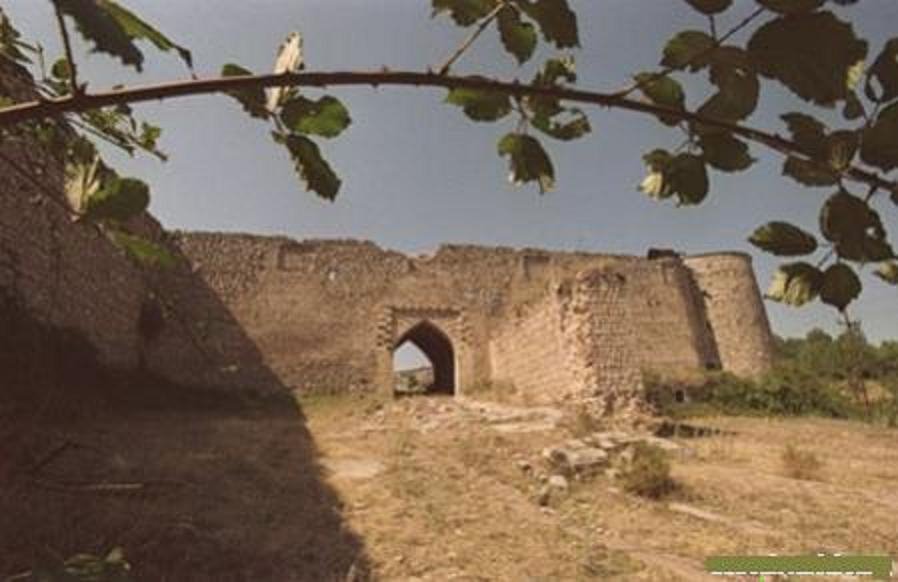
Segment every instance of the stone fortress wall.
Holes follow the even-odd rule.
[[[94,347],[100,360],[113,368],[146,370],[180,383],[261,391],[285,389],[307,392],[393,389],[392,352],[402,341],[412,341],[431,357],[440,389],[460,393],[478,383],[508,379],[538,399],[594,398],[604,408],[613,407],[613,395],[638,390],[640,369],[721,368],[748,376],[769,368],[773,343],[748,254],[724,253],[682,258],[666,255],[655,258],[446,244],[431,255],[412,257],[357,240],[306,240],[238,234],[165,232],[151,216],[142,216],[129,227],[167,246],[180,258],[176,267],[162,270],[137,266],[93,226],[75,223],[64,205],[61,164],[36,146],[7,139],[0,146],[0,300],[0,326],[10,299],[46,324],[78,333]],[[28,90],[15,86],[16,76],[0,71],[6,95]]]
[[[192,266],[193,271],[227,307],[237,324],[258,347],[267,365],[287,388],[304,392],[381,389],[392,386],[392,352],[405,338],[415,342],[434,360],[448,357],[458,393],[480,382],[508,380],[539,398],[554,399],[600,393],[612,385],[632,385],[638,370],[725,369],[748,375],[767,369],[771,362],[770,330],[747,254],[725,253],[682,259],[673,255],[652,259],[615,255],[446,244],[431,255],[411,257],[364,242],[349,240],[296,241],[280,237],[185,232],[172,234],[172,240]],[[176,301],[186,313],[201,313],[202,307]],[[423,323],[429,324],[420,336],[416,330]],[[195,322],[211,329],[216,322]],[[240,366],[224,360],[222,367]]]

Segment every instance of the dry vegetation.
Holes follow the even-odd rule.
[[[626,493],[619,483],[602,476],[583,481],[572,480],[569,492],[543,508],[533,501],[538,481],[520,470],[515,461],[526,459],[538,466],[539,450],[548,443],[571,435],[564,425],[553,432],[502,434],[490,423],[453,423],[444,400],[413,399],[387,404],[372,416],[350,398],[308,402],[309,426],[325,458],[378,460],[385,468],[377,476],[358,478],[337,472],[328,478],[345,502],[347,520],[364,541],[374,570],[384,579],[463,580],[703,580],[702,560],[715,553],[751,553],[862,552],[898,554],[898,495],[894,486],[898,475],[898,432],[857,423],[809,418],[776,420],[723,417],[703,419],[704,423],[730,432],[710,437],[678,440],[688,448],[670,460],[678,491],[657,501]],[[803,473],[790,475],[794,461],[783,467],[783,442],[802,442],[798,457]],[[811,468],[813,480],[807,480],[807,459],[825,459],[825,466]],[[430,417],[446,418],[444,422],[429,422]]]
[[[569,479],[569,488],[542,507],[537,501],[542,447],[572,436],[573,424],[562,422],[551,430],[502,431],[509,423],[471,415],[469,409],[445,397],[388,399],[346,395],[302,400],[302,415],[279,407],[242,411],[195,406],[124,414],[120,411],[72,422],[30,423],[4,453],[19,451],[15,463],[6,463],[0,495],[0,578],[26,570],[43,551],[62,557],[83,551],[100,554],[121,545],[139,580],[364,580],[369,569],[373,580],[703,580],[703,557],[718,553],[792,553],[849,551],[898,555],[898,431],[850,421],[708,417],[701,422],[730,432],[707,437],[676,440],[686,448],[667,459],[677,490],[656,500],[628,493],[621,482],[602,475],[583,480]],[[138,490],[90,490],[84,484],[142,483]],[[801,443],[787,455],[784,443]],[[821,463],[809,470],[808,458]]]

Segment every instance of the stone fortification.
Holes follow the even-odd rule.
[[[585,400],[601,413],[617,409],[639,391],[641,370],[720,368],[748,376],[770,367],[772,350],[769,327],[748,255],[725,253],[684,258],[666,252],[649,257],[446,244],[430,255],[412,257],[357,240],[308,240],[221,233],[164,232],[151,216],[143,216],[129,227],[169,247],[179,259],[175,267],[162,270],[136,266],[95,227],[73,222],[62,192],[62,164],[34,144],[7,138],[0,146],[0,311],[13,303],[47,325],[77,333],[94,348],[103,364],[120,369],[144,369],[180,383],[258,390],[335,391],[393,389],[392,352],[406,340],[418,345],[433,362],[435,389],[462,394],[468,386],[498,380],[509,380],[537,400]],[[15,82],[15,77],[0,73],[0,81]],[[4,86],[7,95],[25,88]]]

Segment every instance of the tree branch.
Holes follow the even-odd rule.
[[[497,5],[484,19],[477,27],[445,62],[439,69],[439,74],[444,75],[448,74],[452,66],[476,40],[483,32],[486,28],[498,15],[501,10],[505,8],[506,4],[505,0],[501,0]]]
[[[707,56],[723,45],[723,43],[735,34],[750,24],[752,21],[765,12],[766,8],[760,7],[753,12],[719,38],[716,35],[716,27],[713,16],[709,17],[714,41],[713,45],[695,54],[687,62],[680,66],[669,66],[645,78],[640,82],[635,83],[615,93],[620,96],[627,96],[640,89],[668,75],[673,72],[685,69],[693,63]]]
[[[77,69],[73,54],[70,40],[62,13],[57,4],[54,2],[55,13],[60,34],[63,44],[66,57],[69,67],[69,82],[73,96],[81,93],[77,80]]]
[[[375,87],[382,85],[426,87],[461,88],[519,96],[536,96],[596,105],[657,116],[666,116],[714,127],[766,146],[786,155],[798,154],[813,160],[813,154],[792,141],[772,133],[727,121],[708,118],[691,111],[669,108],[612,93],[606,93],[559,87],[536,86],[473,76],[459,77],[428,72],[392,71],[374,71],[370,72],[303,72],[287,74],[252,75],[181,81],[119,89],[95,93],[83,93],[16,104],[0,110],[0,127],[67,113],[76,113],[119,104],[141,102],[194,95],[231,92],[249,89],[282,86],[316,87],[369,85]],[[898,192],[898,184],[888,181],[876,173],[853,165],[844,172],[844,177],[892,192]]]

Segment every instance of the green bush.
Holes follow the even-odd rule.
[[[665,452],[656,446],[639,442],[634,446],[632,460],[623,467],[620,474],[620,480],[625,490],[631,493],[654,499],[659,499],[671,493],[677,489],[677,485],[670,475],[670,464]]]
[[[758,380],[739,378],[727,373],[708,374],[698,382],[665,381],[657,377],[646,377],[646,398],[663,414],[674,417],[693,416],[712,413],[739,414],[752,414],[782,416],[815,415],[834,418],[844,418],[858,416],[860,412],[858,406],[829,383],[822,382],[816,374],[805,371],[796,365],[787,364],[779,366]],[[681,399],[677,397],[678,392],[686,397]]]

